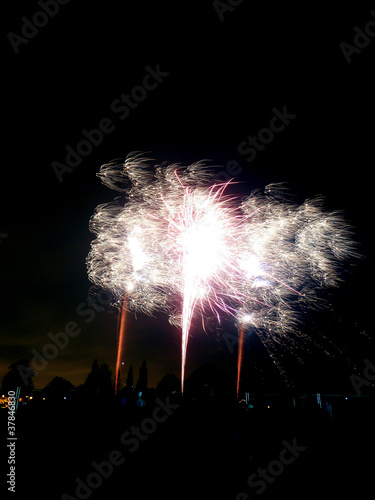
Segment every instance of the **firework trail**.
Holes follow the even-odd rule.
[[[238,324],[238,344],[237,367],[237,384],[236,389],[237,401],[239,397],[239,389],[241,374],[241,370],[244,356],[243,352],[245,335],[248,328],[248,324],[252,322],[252,318],[250,314],[245,314],[242,312],[236,315],[239,317],[237,318]]]
[[[244,333],[245,333],[243,324],[241,324],[238,334],[238,349],[237,370],[237,385],[236,390],[237,398],[238,400],[239,394],[239,390],[240,378],[242,363],[243,357],[243,353]]]
[[[122,306],[121,310],[119,311],[118,324],[118,339],[117,354],[115,374],[115,396],[119,390],[120,380],[121,358],[123,351],[123,347],[125,335],[126,313],[127,313],[126,309],[127,297],[125,296]]]
[[[123,194],[113,202],[98,206],[90,221],[90,229],[96,236],[87,259],[89,277],[97,285],[112,292],[119,304],[126,294],[126,308],[151,315],[159,311],[168,312],[171,323],[182,329],[182,346],[181,387],[183,391],[188,338],[193,319],[198,315],[205,317],[214,316],[219,322],[221,313],[234,315],[240,325],[242,316],[246,315],[246,323],[270,342],[282,343],[288,333],[296,329],[305,308],[320,305],[319,292],[324,288],[336,286],[340,283],[342,262],[356,255],[350,229],[339,212],[326,212],[320,199],[309,200],[299,206],[286,199],[279,185],[266,186],[265,192],[256,191],[243,200],[225,195],[227,184],[214,184],[214,171],[201,162],[185,167],[178,164],[161,164],[151,168],[151,162],[139,154],[131,154],[123,164],[110,163],[101,167],[99,175],[105,185]]]

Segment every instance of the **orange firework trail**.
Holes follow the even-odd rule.
[[[239,328],[238,335],[238,349],[237,370],[237,390],[236,388],[237,400],[239,397],[239,391],[240,377],[243,358],[243,349],[244,337],[245,329],[244,324],[241,324]]]
[[[122,305],[121,312],[119,312],[118,331],[118,335],[117,358],[116,364],[115,387],[115,394],[117,394],[119,388],[120,380],[121,358],[123,350],[123,346],[125,335],[125,328],[127,311],[126,308],[126,302],[127,298],[125,297]]]

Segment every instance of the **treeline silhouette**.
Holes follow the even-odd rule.
[[[21,403],[40,401],[56,402],[66,400],[100,401],[111,400],[116,393],[118,398],[124,405],[134,400],[139,393],[146,394],[150,392],[172,393],[179,390],[180,382],[176,374],[166,374],[161,380],[155,389],[148,387],[148,368],[145,360],[140,364],[138,380],[134,381],[133,365],[130,365],[125,383],[121,384],[120,378],[119,388],[115,388],[112,372],[106,363],[99,364],[98,359],[95,359],[84,383],[76,386],[64,377],[56,376],[42,389],[35,389],[33,378],[35,374],[30,368],[30,362],[26,359],[22,359],[10,364],[9,371],[2,377],[2,394],[7,395],[9,391],[15,391],[17,387],[21,389],[20,393]]]

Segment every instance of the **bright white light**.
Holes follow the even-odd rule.
[[[240,322],[243,324],[251,324],[253,321],[253,316],[250,314],[245,314],[240,318]]]
[[[263,271],[262,270],[259,260],[255,255],[248,255],[245,259],[240,261],[240,268],[246,273],[246,277],[249,279],[256,277],[261,275]]]
[[[147,255],[143,249],[142,245],[139,239],[135,237],[131,236],[128,239],[129,248],[132,260],[132,263],[134,272],[139,271],[144,268],[147,262]]]

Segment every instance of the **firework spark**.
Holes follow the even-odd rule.
[[[350,230],[339,213],[324,211],[321,199],[310,200],[299,206],[285,199],[279,186],[268,186],[264,193],[256,191],[244,200],[225,195],[227,184],[213,183],[214,173],[202,161],[186,167],[176,164],[169,165],[163,164],[151,169],[149,161],[138,154],[131,154],[124,164],[111,163],[101,167],[99,175],[105,185],[124,194],[114,202],[98,206],[90,222],[90,229],[96,236],[87,260],[89,277],[97,285],[112,292],[119,303],[126,294],[128,308],[151,315],[158,311],[168,312],[171,323],[182,328],[182,349],[181,386],[183,391],[188,338],[193,318],[199,314],[204,317],[215,316],[219,321],[223,312],[237,317],[238,323],[246,314],[246,323],[267,338],[274,336],[279,337],[296,328],[303,309],[319,303],[319,291],[323,288],[339,285],[341,263],[356,253]]]

